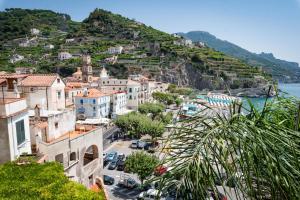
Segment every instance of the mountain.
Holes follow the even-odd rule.
[[[271,76],[258,68],[247,64],[243,61],[207,47],[196,46],[181,37],[171,35],[155,29],[140,22],[100,9],[95,9],[83,22],[75,22],[66,14],[57,13],[47,10],[8,9],[0,13],[0,28],[2,40],[0,47],[0,69],[13,72],[15,67],[27,67],[34,68],[36,72],[41,73],[57,72],[64,76],[70,76],[81,64],[80,54],[87,53],[91,55],[95,77],[97,76],[102,66],[106,66],[112,76],[124,78],[131,74],[140,73],[150,78],[185,86],[189,86],[199,89],[224,89],[229,88],[243,90],[250,88],[256,88],[258,93],[263,93],[266,86],[271,83]],[[110,62],[105,59],[114,56],[108,52],[109,47],[124,46],[122,54],[117,55],[117,62]],[[61,52],[68,52],[74,56],[70,59],[60,61],[57,54]],[[30,33],[30,28],[38,28],[41,33],[37,36]],[[24,58],[15,62],[11,62],[11,59],[21,54]],[[54,49],[44,48],[50,44],[54,45]],[[27,42],[25,46],[21,42]]]
[[[208,46],[224,53],[245,61],[247,64],[255,66],[263,67],[263,69],[272,74],[274,79],[281,81],[296,82],[300,82],[300,68],[298,63],[294,62],[290,62],[282,60],[276,58],[270,53],[263,53],[259,54],[253,53],[227,41],[219,39],[213,35],[207,32],[199,31],[194,31],[186,33],[177,33],[182,36],[190,39],[195,42],[199,42],[199,41],[203,42]]]

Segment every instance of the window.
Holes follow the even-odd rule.
[[[60,79],[58,77],[57,82],[58,83],[60,83]]]
[[[130,95],[129,97],[130,101],[132,99],[132,95]]]
[[[83,99],[80,99],[80,104],[83,105]]]
[[[103,81],[103,84],[105,84],[105,81]]]
[[[19,145],[25,142],[25,131],[24,120],[22,120],[17,122],[16,121],[16,126],[17,140],[17,144]]]
[[[75,161],[76,159],[76,153],[74,152],[73,151],[70,155],[70,161]]]
[[[115,88],[112,89],[115,90]]]
[[[129,88],[129,93],[132,93],[132,88]]]
[[[96,100],[94,98],[93,100],[93,104],[96,104]]]
[[[57,130],[58,126],[58,122],[55,122],[55,127]]]
[[[121,91],[121,88],[119,88],[119,91]]]
[[[63,158],[63,154],[62,153],[55,156],[55,161],[59,163],[63,164],[64,160]]]
[[[59,99],[61,98],[61,91],[57,91],[58,100]]]
[[[96,117],[96,113],[93,113],[93,117]]]
[[[93,107],[93,110],[96,111],[96,107]]]
[[[109,84],[109,81],[107,81],[107,84]]]

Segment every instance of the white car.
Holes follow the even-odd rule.
[[[141,200],[155,200],[159,198],[161,200],[166,200],[166,198],[161,195],[159,190],[154,189],[150,189],[144,192],[140,193],[138,199]]]

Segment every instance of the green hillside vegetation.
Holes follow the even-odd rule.
[[[8,163],[0,166],[0,199],[12,199],[19,200],[24,199],[28,200],[47,199],[64,199],[69,200],[74,199],[87,200],[85,199],[94,200],[104,200],[104,194],[100,193],[99,194],[88,190],[82,185],[69,180],[64,174],[63,168],[60,164],[48,162],[43,164],[32,163],[23,165],[19,165],[15,163]]]
[[[242,60],[251,65],[261,67],[268,72],[272,74],[274,78],[278,79],[282,81],[289,81],[285,76],[289,76],[292,81],[300,81],[300,68],[298,63],[285,61],[283,60],[277,59],[271,54],[266,53],[256,54],[248,51],[230,42],[219,39],[212,35],[206,32],[200,31],[194,31],[186,33],[178,33],[185,37],[189,38],[195,42],[199,41],[203,42],[210,47],[227,54]]]
[[[231,87],[255,87],[260,83],[252,78],[260,75],[265,82],[271,79],[269,75],[260,71],[258,67],[252,67],[242,61],[226,55],[210,48],[192,48],[185,46],[179,46],[174,44],[177,38],[136,21],[101,9],[96,9],[82,22],[73,22],[68,15],[56,13],[51,11],[41,10],[8,9],[0,13],[1,32],[4,43],[0,48],[1,53],[0,58],[0,64],[1,70],[13,72],[15,67],[28,67],[35,68],[38,73],[58,72],[63,76],[68,76],[75,72],[77,66],[81,66],[80,58],[76,56],[68,60],[60,61],[56,58],[59,52],[66,51],[74,55],[79,55],[83,53],[87,53],[91,55],[95,73],[99,71],[101,65],[106,65],[109,70],[111,75],[120,78],[125,78],[130,73],[141,73],[146,75],[151,78],[156,78],[160,76],[163,69],[173,71],[180,70],[180,66],[176,68],[171,63],[190,64],[194,70],[200,72],[201,76],[214,77],[211,81],[215,88],[222,87],[219,77],[222,77]],[[29,47],[19,47],[18,41],[12,40],[20,37],[24,39],[30,35],[30,28],[34,28],[41,29],[41,33],[36,40],[37,42]],[[105,63],[104,59],[113,56],[107,53],[107,48],[119,45],[125,47],[125,52],[118,56],[118,62],[114,64]],[[10,59],[15,53],[25,57],[23,60],[15,63],[10,63]],[[44,49],[47,44],[53,44],[55,49]],[[66,43],[66,38],[74,38],[74,42]],[[11,27],[14,23],[14,31],[7,27]]]

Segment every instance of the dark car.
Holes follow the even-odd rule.
[[[117,166],[117,164],[118,160],[116,159],[112,161],[111,161],[108,167],[109,170],[114,170]]]
[[[114,178],[106,175],[103,176],[103,181],[105,185],[113,185],[115,181]]]
[[[117,158],[117,160],[124,160],[125,159],[125,155],[123,154],[119,154]]]
[[[120,159],[117,163],[117,170],[119,171],[123,171],[125,167],[125,161],[121,160]]]

